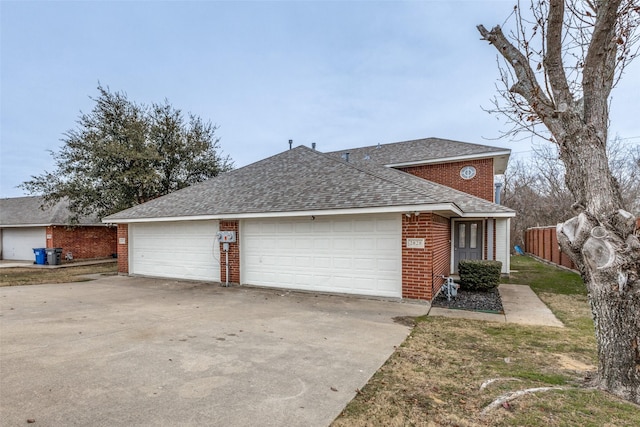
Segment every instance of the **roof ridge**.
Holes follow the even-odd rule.
[[[344,152],[350,150],[363,150],[368,148],[372,149],[376,149],[379,147],[386,147],[399,144],[412,143],[423,141],[437,141],[461,144],[470,145],[489,148],[494,149],[500,149],[509,150],[508,148],[498,147],[482,144],[471,142],[462,141],[444,138],[436,137],[427,137],[425,138],[419,138],[401,141],[392,142],[388,143],[380,143],[373,145],[369,145],[357,147],[354,147],[327,152],[327,154],[332,153],[337,153]]]

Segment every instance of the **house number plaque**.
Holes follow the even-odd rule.
[[[423,238],[408,238],[406,241],[406,247],[409,248],[419,248],[421,249],[425,247],[425,239]]]

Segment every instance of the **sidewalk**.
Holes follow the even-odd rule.
[[[522,324],[529,325],[560,327],[565,327],[555,316],[551,311],[538,297],[529,286],[523,285],[501,284],[498,288],[501,298],[504,310],[504,314],[498,314],[449,309],[438,307],[432,307],[427,315],[479,320]]]

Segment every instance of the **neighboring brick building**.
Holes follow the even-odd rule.
[[[102,224],[98,219],[82,218],[77,225],[69,225],[69,220],[70,213],[67,208],[67,203],[62,201],[48,208],[42,208],[44,200],[39,196],[0,199],[0,235],[2,242],[0,259],[13,260],[34,260],[33,248],[62,248],[62,258],[85,259],[113,257],[117,252],[116,241],[116,228]]]
[[[494,175],[504,173],[510,153],[507,149],[433,138],[350,149],[326,154],[301,146],[105,218],[119,227],[119,268],[121,273],[220,282],[228,282],[268,287],[430,300],[437,294],[446,276],[456,272],[460,259],[497,259],[503,262],[503,273],[509,273],[509,221],[515,214],[512,210],[494,203]]]

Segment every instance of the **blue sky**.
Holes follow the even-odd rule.
[[[182,2],[154,1],[0,1],[0,63],[0,198],[24,195],[16,185],[54,167],[49,150],[58,151],[64,132],[75,127],[80,112],[90,112],[98,83],[126,93],[131,101],[148,104],[166,99],[174,106],[217,124],[222,149],[239,167],[286,150],[290,138],[295,145],[317,143],[321,152],[432,136],[511,148],[515,157],[526,156],[530,149],[528,141],[490,140],[499,136],[505,124],[480,108],[490,106],[498,74],[494,49],[479,38],[475,25],[503,24],[515,1],[204,1]],[[637,102],[640,91],[640,63],[636,61],[613,94],[611,135],[618,134],[631,144],[640,142]]]

